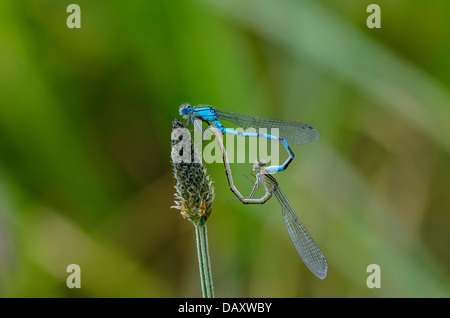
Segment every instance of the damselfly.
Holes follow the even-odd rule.
[[[263,184],[266,192],[274,194],[281,206],[283,218],[290,237],[299,255],[310,271],[320,279],[324,279],[327,274],[327,262],[325,257],[321,251],[298,218],[288,199],[281,190],[276,179],[270,174],[265,171],[264,167],[265,163],[260,161],[254,165],[254,171],[257,171],[255,185],[248,199],[252,200],[259,183]]]
[[[226,150],[223,144],[222,136],[217,129],[211,129],[216,138],[222,153],[226,175],[231,189],[239,199],[242,202],[246,204],[263,204],[273,196],[274,194],[281,206],[283,218],[290,237],[299,255],[310,271],[320,279],[324,279],[327,274],[327,262],[325,257],[297,216],[288,199],[281,190],[277,181],[272,175],[268,173],[265,167],[265,163],[261,161],[255,163],[253,169],[256,173],[256,181],[249,197],[244,197],[234,185],[232,174],[230,167]],[[260,198],[253,198],[260,184],[262,184],[265,190],[265,194]]]
[[[194,107],[187,104],[181,106],[179,111],[181,115],[187,118],[187,125],[196,118],[211,125],[213,125],[223,133],[247,137],[260,137],[281,142],[290,156],[282,165],[269,166],[264,170],[268,173],[272,173],[286,170],[289,164],[291,163],[295,156],[292,150],[290,149],[289,144],[302,144],[311,142],[316,140],[320,137],[320,133],[316,129],[309,125],[301,123],[289,121],[264,118],[256,117],[239,113],[238,112],[218,110],[210,106],[200,106]],[[275,128],[279,129],[279,136],[269,134],[259,133],[242,132],[229,128],[223,127],[221,120],[230,122],[245,130],[252,127],[256,129],[263,128],[271,129]]]

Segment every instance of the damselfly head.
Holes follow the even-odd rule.
[[[253,167],[253,171],[258,172],[260,172],[262,168],[262,167],[266,166],[266,162],[260,160],[256,162],[255,162]]]
[[[192,107],[188,104],[184,104],[180,106],[179,111],[180,115],[182,115],[185,119],[192,111]]]

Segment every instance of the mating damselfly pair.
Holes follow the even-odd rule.
[[[281,190],[277,181],[272,173],[285,171],[294,158],[294,154],[288,144],[303,144],[317,140],[320,136],[319,132],[310,125],[289,121],[256,117],[235,112],[219,110],[209,106],[201,106],[193,107],[187,104],[180,107],[180,114],[188,119],[186,125],[194,122],[195,129],[204,129],[194,119],[207,123],[215,136],[221,150],[227,179],[231,190],[243,204],[263,204],[273,196],[274,194],[281,206],[283,218],[290,237],[300,257],[313,274],[322,279],[326,278],[328,268],[326,259],[303,225],[298,218],[288,199]],[[246,137],[264,138],[282,143],[290,157],[281,165],[268,166],[260,160],[254,164],[253,169],[256,173],[256,180],[250,195],[246,197],[241,194],[234,184],[232,173],[229,163],[227,152],[223,143],[222,134],[229,134]],[[243,132],[225,127],[221,121],[228,121],[243,129],[252,128],[278,128],[279,136],[262,133]],[[256,191],[261,183],[266,193],[260,198],[254,198]]]

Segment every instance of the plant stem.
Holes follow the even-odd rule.
[[[200,274],[203,298],[214,298],[213,285],[211,271],[210,261],[209,257],[208,244],[207,233],[206,222],[197,222],[199,223],[194,223],[196,235],[197,247]]]
[[[172,124],[172,132],[171,141],[172,145],[171,158],[175,178],[177,182],[175,186],[176,191],[175,196],[175,204],[174,208],[178,209],[183,217],[193,223],[195,228],[198,257],[203,298],[213,298],[214,296],[210,262],[208,248],[206,222],[212,211],[212,205],[214,198],[214,188],[205,168],[201,161],[201,156],[197,153],[190,137],[189,131],[185,128],[185,124],[176,119]],[[184,158],[183,155],[190,148],[190,158]]]

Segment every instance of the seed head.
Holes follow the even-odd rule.
[[[195,149],[190,137],[190,133],[178,119],[175,119],[172,124],[172,145],[171,160],[173,168],[174,177],[176,180],[175,191],[175,205],[171,207],[179,209],[182,216],[194,223],[201,225],[205,223],[212,211],[212,205],[214,198],[214,188],[199,155]]]

